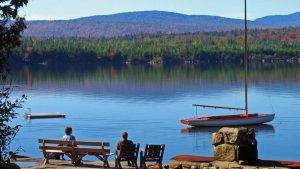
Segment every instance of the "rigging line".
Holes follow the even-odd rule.
[[[222,109],[237,110],[246,110],[243,108],[236,108],[230,107],[218,106],[204,105],[198,104],[194,104],[191,106],[200,107],[207,108]]]
[[[270,106],[271,104],[272,112],[275,113],[275,110],[271,100],[271,98],[268,94],[269,102]]]
[[[275,109],[272,103],[270,95],[267,93],[268,99],[269,99],[269,103],[271,107],[273,113],[276,114],[277,114],[275,111]],[[276,126],[277,127],[283,123],[284,122],[281,122],[277,117],[275,120],[275,123],[274,123]]]

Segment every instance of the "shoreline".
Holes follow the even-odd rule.
[[[214,161],[210,161],[211,157],[195,156],[186,156],[184,159],[176,158],[181,156],[176,156],[171,159],[168,163],[163,164],[163,169],[220,169],[224,168],[233,169],[250,169],[254,168],[275,169],[273,168],[279,169],[300,168],[300,162],[277,161],[267,160],[258,160],[257,164],[249,165],[241,165],[236,162],[228,162]],[[23,169],[80,169],[99,168],[103,168],[103,162],[99,161],[83,161],[83,165],[79,166],[73,166],[70,160],[57,160],[51,159],[50,164],[46,165],[43,165],[43,158],[35,158],[28,157],[24,158],[17,158],[17,160],[11,163],[16,163],[20,162],[24,164],[26,163],[35,164],[30,166],[19,166]],[[158,165],[151,165],[151,164],[147,166],[150,169],[159,169]],[[133,168],[126,165],[126,162],[122,162],[122,167],[125,169],[129,169]],[[110,168],[115,169],[114,161],[109,161]],[[194,159],[190,161],[184,161],[190,158]],[[197,157],[199,161],[194,161]]]
[[[103,166],[103,162],[99,161],[92,161],[82,160],[83,164],[79,166],[73,166],[70,160],[58,160],[52,159],[50,160],[50,164],[44,165],[43,164],[43,158],[33,158],[29,157],[27,158],[17,158],[17,160],[16,161],[12,160],[11,162],[13,163],[17,163],[20,162],[24,164],[25,163],[35,164],[36,165],[21,166],[20,165],[21,169],[62,169],[77,169],[96,168],[104,168]],[[133,168],[126,165],[126,162],[122,162],[122,168],[126,169]],[[115,168],[115,164],[114,161],[109,161],[110,168]]]

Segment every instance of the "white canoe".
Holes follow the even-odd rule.
[[[237,126],[250,125],[261,124],[269,122],[273,120],[275,116],[275,114],[250,114],[246,115],[244,114],[240,114],[239,115],[235,115],[215,116],[209,116],[196,118],[186,119],[181,120],[181,123],[187,125],[196,127],[199,126]]]

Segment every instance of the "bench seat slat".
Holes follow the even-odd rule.
[[[77,152],[84,152],[95,153],[106,154],[110,153],[110,150],[108,149],[100,149],[90,148],[78,147],[74,147],[74,150]]]
[[[53,150],[68,151],[72,151],[72,147],[64,146],[39,146],[39,149],[44,150]]]
[[[72,145],[72,141],[68,141],[58,140],[53,140],[39,139],[39,143],[43,143],[44,142],[46,144],[53,144],[60,145],[58,144],[68,145]]]
[[[63,155],[64,151],[60,150],[46,150],[47,154],[48,152],[51,153],[62,153]]]
[[[94,142],[80,141],[76,141],[76,145],[80,145],[93,146],[110,146],[110,143],[106,142]]]

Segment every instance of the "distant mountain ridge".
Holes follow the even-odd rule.
[[[300,26],[300,12],[296,12],[298,13],[295,13],[287,15],[279,15],[267,16],[260,18],[256,19],[255,22],[259,24],[263,24],[272,26],[277,27],[283,27],[296,26]]]
[[[171,12],[157,11],[142,11],[140,12],[129,12],[110,15],[99,15],[68,20],[57,20],[49,21],[45,20],[41,21],[28,21],[28,28],[24,33],[25,36],[52,37],[114,37],[142,33],[173,33],[202,32],[221,31],[225,31],[243,28],[244,21],[240,19],[235,19],[216,16],[202,15],[188,15]],[[300,12],[292,14],[286,15],[268,16],[251,21],[248,21],[250,28],[277,28],[295,26],[300,26]]]

